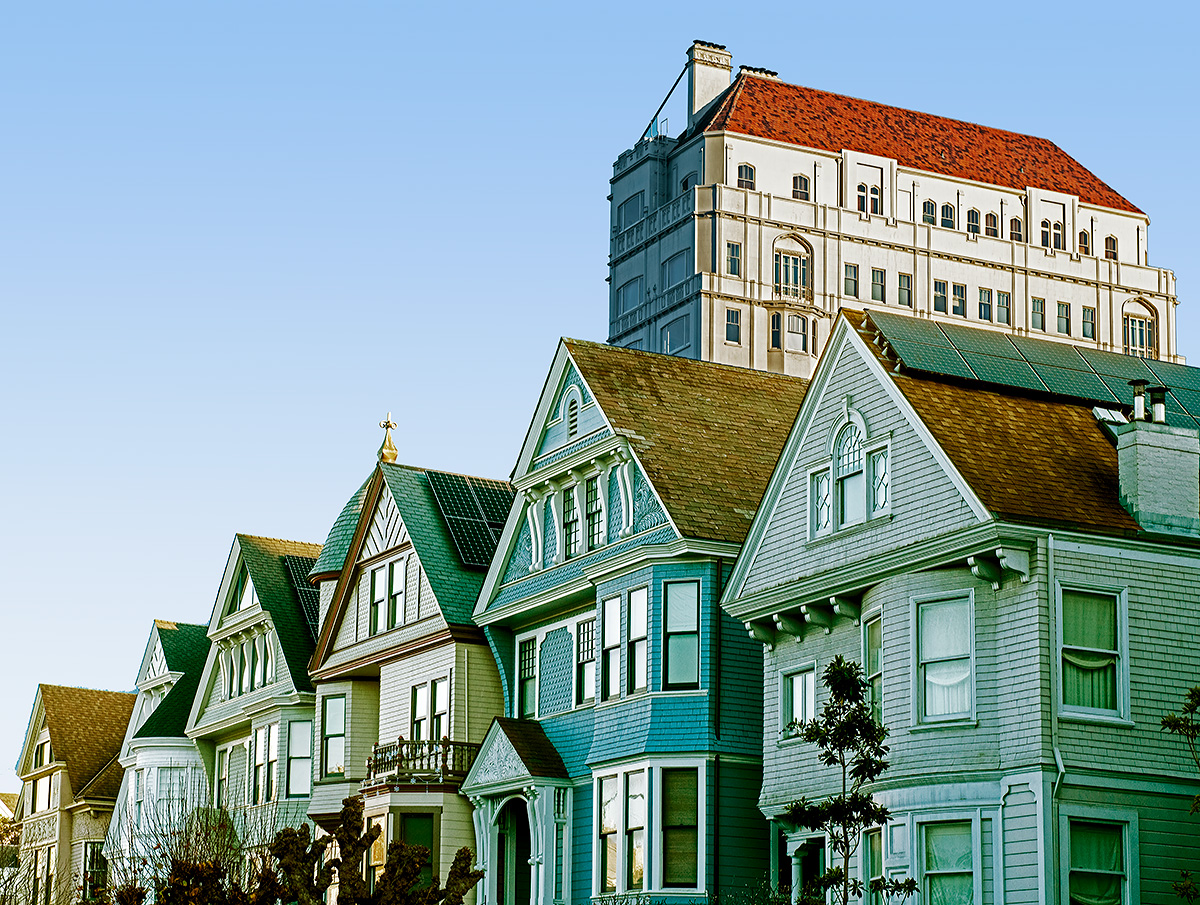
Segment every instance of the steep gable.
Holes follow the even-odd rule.
[[[188,717],[197,692],[210,645],[206,626],[170,622],[156,620],[154,633],[169,670],[182,674],[152,712],[133,734],[133,738],[153,738],[184,737]]]
[[[1134,213],[1143,212],[1054,144],[1044,139],[794,85],[742,72],[696,129],[708,132],[734,132],[830,152],[854,150],[896,160],[901,166],[1023,191],[1026,186],[1073,194],[1086,203]]]
[[[115,798],[121,779],[121,771],[108,769],[117,760],[136,699],[136,694],[41,684],[39,694],[55,759],[65,761],[73,792],[77,798]]]

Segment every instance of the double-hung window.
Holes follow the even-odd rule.
[[[996,323],[1009,325],[1011,322],[1011,293],[1004,291],[997,291],[996,296]]]
[[[845,265],[844,294],[847,296],[857,298],[859,293],[858,283],[859,281],[859,274],[858,265],[847,263]]]
[[[948,287],[947,281],[939,280],[933,280],[933,303],[934,311],[940,313],[947,313]]]
[[[576,692],[575,701],[577,706],[593,702],[595,695],[595,630],[596,622],[594,618],[579,622],[576,631]]]
[[[728,242],[727,245],[727,273],[732,276],[739,276],[741,268],[741,243]]]
[[[898,292],[897,301],[899,305],[912,307],[912,274],[900,273],[898,276]]]
[[[862,878],[865,888],[865,902],[869,905],[883,905],[883,897],[881,892],[871,890],[872,884],[883,879],[884,873],[882,842],[882,830],[876,829],[864,833],[862,848]]]
[[[955,210],[953,205],[947,203],[941,206],[941,226],[945,228],[955,229]]]
[[[980,234],[980,210],[972,209],[967,212],[967,232],[976,235]]]
[[[600,807],[599,830],[599,892],[608,893],[617,891],[618,865],[618,838],[620,813],[619,790],[619,776],[608,776],[600,779],[599,784]]]
[[[863,628],[863,658],[865,677],[868,684],[868,698],[874,720],[877,724],[882,724],[883,700],[882,627],[881,617],[878,616],[865,622]]]
[[[1091,247],[1090,234],[1085,230],[1079,232],[1078,237],[1078,248],[1081,255],[1091,255]]]
[[[836,517],[839,527],[860,523],[865,520],[865,466],[861,434],[853,424],[848,424],[842,431],[835,446],[834,459],[834,496]]]
[[[663,887],[692,888],[698,887],[699,823],[699,771],[695,768],[664,768],[661,772],[662,798],[661,812],[662,816],[661,844],[662,883]]]
[[[975,904],[974,885],[972,823],[968,821],[924,823],[921,828],[923,839],[922,901],[947,905],[971,905]]]
[[[967,288],[965,284],[960,284],[954,283],[952,286],[952,294],[953,298],[952,309],[952,313],[957,315],[966,316],[967,312]]]
[[[345,767],[346,699],[344,695],[324,698],[322,704],[322,742],[323,776],[345,775]]]
[[[1031,299],[1032,306],[1031,317],[1031,325],[1032,329],[1045,331],[1045,299],[1036,297]]]
[[[872,301],[886,302],[886,271],[881,269],[872,268]]]
[[[621,671],[621,596],[616,596],[604,600],[602,606],[602,634],[603,646],[602,655],[601,700],[608,700],[620,696]]]
[[[772,350],[782,350],[783,334],[783,330],[782,313],[773,311],[770,315],[770,331],[769,348]]]
[[[840,428],[833,443],[833,457],[828,466],[810,473],[810,536],[816,536],[855,525],[886,512],[890,505],[889,453],[886,443],[868,445],[857,424],[851,421]]]
[[[934,201],[930,200],[926,200],[923,204],[922,209],[922,222],[926,224],[935,225],[937,220],[937,207]]]
[[[959,597],[924,600],[916,602],[916,657],[918,722],[932,722],[970,718],[973,713],[973,596],[969,593]]]
[[[1059,302],[1057,305],[1057,332],[1064,335],[1071,335],[1071,326],[1070,307],[1069,303]]]
[[[536,673],[536,639],[530,638],[520,642],[518,652],[518,711],[517,716],[523,718],[531,718],[535,715]]]
[[[411,691],[410,726],[410,736],[412,741],[425,741],[430,739],[429,710],[429,684],[414,685]]]
[[[1063,710],[1085,715],[1121,717],[1126,715],[1125,696],[1125,636],[1124,593],[1068,588],[1061,589],[1060,619],[1061,623],[1061,689]]]
[[[794,350],[807,351],[807,329],[806,318],[801,315],[789,314],[787,321],[787,331],[789,335],[789,348]]]
[[[999,237],[999,222],[996,214],[989,212],[984,219],[985,224],[984,229],[985,235],[989,237]]]
[[[255,764],[253,798],[254,804],[264,804],[275,799],[275,780],[278,758],[278,724],[272,724],[255,729],[254,760]]]
[[[664,604],[664,690],[699,688],[699,598],[700,586],[698,582],[667,582],[663,588]]]
[[[979,288],[979,305],[978,312],[980,320],[992,321],[992,290],[989,288]]]
[[[1023,241],[1023,226],[1021,218],[1011,218],[1009,225],[1009,237],[1012,241],[1019,242]]]
[[[646,793],[646,771],[637,771],[625,774],[626,793],[625,798],[625,834],[626,838],[625,857],[625,890],[639,890],[645,887],[645,857]]]
[[[1125,905],[1128,901],[1125,850],[1125,824],[1069,819],[1069,902],[1090,905]]]
[[[737,344],[740,343],[740,310],[730,308],[726,310],[726,327],[725,338],[726,342]]]
[[[644,587],[630,591],[628,613],[628,691],[632,693],[645,691],[648,686],[648,590]]]
[[[1118,242],[1115,236],[1107,236],[1104,241],[1104,258],[1111,260],[1117,260],[1118,256]]]
[[[816,714],[815,705],[815,664],[796,671],[783,674],[781,690],[780,729],[781,738],[793,737],[799,733],[799,725],[814,718]]]
[[[577,496],[577,486],[572,486],[564,489],[562,500],[564,556],[569,559],[578,555],[580,551],[580,541],[581,537],[580,518]]]
[[[405,607],[406,573],[407,559],[402,559],[389,564],[389,589],[387,623],[389,630],[405,622]]]
[[[1084,306],[1082,310],[1082,334],[1084,338],[1095,339],[1096,335],[1095,327],[1096,315],[1096,308]]]
[[[431,693],[431,740],[436,741],[449,736],[449,677],[434,680],[430,683]]]
[[[312,721],[289,721],[288,726],[287,753],[287,781],[286,794],[289,798],[298,797],[305,797],[311,794],[312,768]]]
[[[370,576],[370,602],[368,635],[374,635],[380,632],[382,615],[386,607],[388,596],[388,583],[387,579],[388,569],[386,564],[372,569]]]
[[[108,883],[108,866],[103,854],[104,841],[89,841],[84,843],[82,890],[82,902],[104,901]]]
[[[588,550],[598,549],[603,543],[603,513],[601,503],[598,477],[594,476],[586,479],[585,484],[585,515],[587,534]]]

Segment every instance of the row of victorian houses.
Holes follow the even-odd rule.
[[[872,788],[892,816],[862,838],[853,866],[860,877],[915,877],[921,903],[1169,903],[1179,871],[1200,863],[1200,838],[1188,809],[1200,785],[1185,746],[1158,730],[1162,713],[1178,707],[1200,664],[1200,370],[1180,365],[1174,346],[1174,276],[1147,268],[1143,214],[1048,142],[871,106],[871,122],[914,130],[910,145],[868,148],[894,213],[870,206],[863,160],[817,160],[792,174],[786,153],[832,155],[839,141],[866,141],[864,128],[836,131],[848,99],[825,96],[827,117],[795,135],[807,94],[755,69],[730,82],[728,53],[698,42],[689,53],[689,128],[678,141],[644,140],[619,160],[614,177],[614,269],[641,269],[615,289],[613,339],[638,347],[661,322],[664,354],[573,340],[561,341],[507,482],[400,465],[388,428],[378,459],[319,545],[236,535],[207,624],[155,621],[132,695],[41,685],[19,761],[23,865],[32,865],[38,905],[65,881],[87,898],[104,877],[136,871],[160,834],[187,821],[217,821],[250,849],[304,819],[328,831],[347,796],[358,795],[385,839],[425,844],[441,877],[459,846],[470,846],[486,876],[473,894],[478,905],[561,905],[646,898],[671,905],[697,905],[763,881],[793,892],[827,864],[826,837],[787,822],[788,803],[837,791],[835,777],[794,729],[826,703],[820,672],[838,654],[863,664],[876,716],[890,729],[891,767]],[[916,169],[932,171],[926,186],[1046,182],[1000,236],[957,227],[954,212],[918,223]],[[1096,211],[1058,199],[1076,243],[1030,242],[1056,173]],[[1055,335],[1046,337],[1046,298],[1067,284]],[[1018,272],[1029,297],[1010,319],[1014,289],[992,290]],[[1102,227],[1122,243],[1101,260],[1089,250]],[[770,168],[792,194],[784,205],[761,180]],[[960,145],[921,157],[925,132]],[[953,261],[954,307],[934,269]],[[720,219],[698,208],[703,192],[723,198]],[[655,276],[697,291],[642,291]],[[382,868],[382,845],[360,865],[369,880]],[[873,296],[859,295],[858,268],[870,264]],[[753,264],[760,281],[726,291]],[[1003,214],[1028,203],[994,193]],[[1029,149],[1029,175],[1012,150]]]

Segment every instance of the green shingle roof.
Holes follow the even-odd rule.
[[[333,525],[310,574],[317,575],[339,572],[345,563],[366,497],[371,478],[369,476],[346,504]]]
[[[238,534],[237,539],[242,557],[254,586],[260,605],[270,614],[296,689],[301,692],[312,691],[308,673],[308,662],[315,648],[302,602],[297,595],[285,560],[286,556],[318,558],[322,549],[320,545]]]
[[[134,735],[134,738],[165,738],[184,737],[187,721],[200,680],[210,644],[206,625],[183,624],[156,620],[157,633],[169,670],[184,673]]]

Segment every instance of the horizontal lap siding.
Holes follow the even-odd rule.
[[[379,743],[393,743],[400,737],[411,738],[411,704],[413,687],[428,683],[434,679],[449,677],[451,682],[451,701],[453,705],[455,680],[453,669],[455,662],[455,645],[451,642],[432,649],[385,665],[380,668],[380,704],[378,738]],[[453,711],[450,715],[452,728],[456,723]]]
[[[592,896],[592,846],[593,824],[592,786],[590,782],[576,787],[573,791],[573,816],[571,848],[572,852],[571,879],[572,896],[574,903],[588,903]]]
[[[481,743],[493,719],[503,714],[503,694],[498,669],[489,648],[485,645],[461,644],[456,647],[456,675],[452,689],[454,714],[452,718],[455,738],[474,743]]]
[[[471,807],[463,795],[447,794],[443,796],[440,826],[439,849],[439,877],[443,885],[447,878],[457,850],[465,846],[471,849],[473,855],[477,851]],[[473,889],[466,900],[466,905],[471,905],[475,897]],[[470,863],[474,864],[474,856]]]
[[[1005,905],[1037,905],[1039,893],[1038,812],[1034,789],[1027,785],[1013,786],[1006,799],[1003,812]]]
[[[720,761],[717,765],[718,775],[715,791],[717,797],[718,835],[716,852],[718,892],[730,892],[749,887],[754,887],[768,876],[770,851],[768,824],[754,807],[762,776],[756,767]]]
[[[744,594],[824,571],[832,564],[885,552],[975,523],[975,517],[956,488],[882,386],[872,376],[856,351],[848,347],[819,400],[806,400],[806,408],[817,407],[787,481],[745,582]],[[843,399],[849,394],[851,407],[860,412],[866,421],[870,441],[891,433],[890,474],[891,519],[841,539],[827,539],[808,545],[809,468],[828,463],[829,435],[841,417]]]

